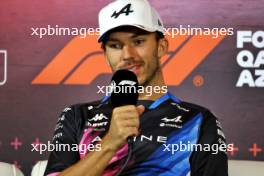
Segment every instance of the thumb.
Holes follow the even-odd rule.
[[[139,114],[139,115],[143,114],[144,110],[145,112],[145,107],[142,105],[140,105],[136,107]]]

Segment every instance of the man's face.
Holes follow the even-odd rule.
[[[147,32],[142,33],[142,30],[138,29],[139,30],[126,31],[122,31],[112,32],[109,36],[105,44],[105,54],[108,62],[113,72],[114,72],[120,69],[127,69],[134,72],[137,76],[140,85],[145,85],[153,79],[160,66],[159,61],[158,51],[159,43],[156,38],[156,33],[145,33]]]

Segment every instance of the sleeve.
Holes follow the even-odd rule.
[[[69,107],[71,108],[65,108],[61,114],[57,122],[54,132],[50,149],[52,149],[52,150],[49,157],[48,162],[44,176],[45,175],[54,176],[68,167],[72,165],[80,160],[80,157],[78,152],[77,131],[78,130],[77,125],[77,121],[76,123],[73,107]]]
[[[222,132],[222,128],[220,123],[217,119],[211,112],[208,111],[202,114],[204,118],[200,130],[200,135],[198,143],[203,146],[203,151],[194,151],[190,159],[191,167],[191,176],[228,176],[228,160],[226,150],[227,145],[226,144],[224,133]]]

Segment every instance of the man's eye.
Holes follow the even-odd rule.
[[[138,39],[134,40],[134,42],[135,45],[140,45],[144,43],[146,41],[143,39]]]
[[[115,43],[107,45],[111,48],[116,49],[121,49],[122,47],[122,45],[117,43]]]

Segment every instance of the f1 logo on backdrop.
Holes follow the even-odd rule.
[[[0,86],[4,85],[6,83],[7,79],[7,51],[5,50],[1,50],[0,48]]]
[[[106,64],[100,44],[97,43],[97,36],[92,36],[90,35],[85,38],[76,37],[69,42],[52,60],[35,78],[32,82],[32,84],[52,84],[81,85],[86,85],[91,83],[98,76],[102,74],[107,74],[111,73],[111,69]],[[161,59],[161,63],[166,84],[169,85],[180,85],[182,82],[206,57],[225,37],[220,35],[218,38],[214,38],[210,35],[197,35],[193,36],[185,35],[179,35],[175,38],[169,37],[169,53]]]

